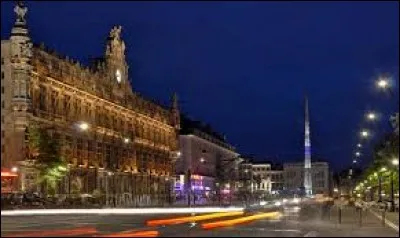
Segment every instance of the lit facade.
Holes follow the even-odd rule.
[[[330,191],[330,179],[329,164],[326,162],[313,162],[311,165],[311,173],[313,188],[312,194],[324,194],[328,195]],[[284,163],[284,167],[283,169],[284,173],[285,189],[295,191],[303,187],[304,175],[304,163]]]
[[[2,168],[11,168],[15,166],[19,167],[20,185],[22,190],[41,190],[34,182],[37,173],[25,159],[27,129],[32,124],[46,129],[54,140],[59,140],[62,145],[61,152],[68,162],[70,168],[67,177],[60,182],[58,188],[58,194],[85,193],[92,193],[96,191],[106,196],[107,204],[112,196],[115,204],[128,205],[155,204],[169,199],[174,173],[174,162],[179,145],[178,137],[180,121],[177,99],[174,95],[170,108],[166,108],[143,98],[133,91],[128,76],[128,66],[125,56],[125,44],[121,37],[121,27],[113,27],[107,39],[104,57],[95,60],[91,66],[85,66],[70,58],[61,56],[41,45],[32,45],[25,18],[27,8],[19,3],[15,9],[17,20],[12,30],[10,39],[1,41],[2,77],[1,83],[2,119],[1,127],[2,133],[2,153],[1,162]],[[82,123],[86,123],[88,127],[79,127]]]
[[[254,192],[265,195],[272,194],[277,194],[283,189],[284,183],[283,171],[275,168],[269,163],[253,163],[247,160],[243,162],[239,165],[239,178],[241,190],[244,191],[254,193]]]
[[[176,161],[175,167],[177,176],[180,177],[180,186],[176,185],[178,192],[186,194],[188,189],[192,189],[193,193],[200,197],[209,196],[209,194],[215,194],[218,186],[224,191],[228,190],[233,192],[238,171],[239,155],[232,146],[227,143],[224,138],[203,125],[199,122],[182,117],[180,141],[180,155]],[[187,176],[189,172],[191,175],[191,185],[188,184]],[[185,182],[186,186],[182,186]]]

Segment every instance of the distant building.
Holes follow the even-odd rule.
[[[283,189],[284,182],[283,177],[283,171],[280,167],[274,166],[269,162],[251,162],[251,160],[247,159],[240,164],[239,169],[239,181],[241,181],[240,186],[242,190],[246,190],[252,193],[256,192],[257,193],[266,195],[271,194],[276,194]]]
[[[271,177],[269,172],[271,169],[271,164],[269,163],[253,163],[252,167],[253,171],[254,180],[253,187],[253,191],[263,192],[264,193],[268,193],[268,195],[271,191]]]
[[[311,175],[312,173],[313,194],[326,194],[326,195],[330,194],[330,177],[329,166],[327,162],[312,162]],[[285,163],[283,169],[284,173],[285,189],[289,191],[298,191],[303,188],[304,174],[304,162],[300,162],[296,163]]]
[[[239,156],[234,147],[229,144],[224,137],[217,133],[209,126],[205,125],[201,122],[192,120],[186,117],[182,116],[181,121],[180,144],[180,155],[176,162],[175,169],[178,177],[175,188],[176,194],[186,194],[188,189],[192,189],[193,193],[201,197],[207,197],[214,193],[215,194],[218,187],[225,193],[229,193],[233,191],[235,187],[235,182],[238,175],[238,165],[240,161]],[[188,177],[189,173],[191,176],[190,187]]]
[[[277,194],[283,190],[284,188],[284,172],[282,166],[275,165],[271,165],[271,170],[269,171],[271,184],[271,194]]]
[[[352,194],[352,190],[354,187],[356,183],[356,181],[360,176],[362,174],[362,170],[358,168],[348,168],[346,169],[341,171],[338,175],[335,180],[335,187],[337,191],[335,195],[339,196],[351,196]]]
[[[238,191],[244,193],[251,193],[253,190],[253,165],[251,161],[247,159],[245,159],[239,164],[238,181]]]

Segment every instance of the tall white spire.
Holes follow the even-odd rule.
[[[305,191],[307,195],[311,195],[312,193],[312,186],[311,165],[311,152],[310,131],[309,118],[308,99],[306,95],[305,100],[305,142],[304,147],[305,151],[305,155],[304,170],[305,168],[304,175],[304,185]]]

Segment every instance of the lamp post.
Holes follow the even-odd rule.
[[[379,192],[378,196],[379,196],[378,202],[382,202],[382,175],[384,171],[385,173],[386,169],[384,166],[383,169],[382,167],[378,176],[379,185],[378,194]]]
[[[395,208],[394,210],[395,205],[394,198],[394,179],[393,177],[394,173],[392,169],[390,172],[390,178],[391,192],[390,197],[391,195],[391,209],[390,207],[391,212],[394,212]],[[397,167],[398,167],[399,164],[399,160],[396,158],[392,160],[392,165],[393,165]]]
[[[89,128],[89,124],[85,122],[80,122],[78,125],[79,130],[82,132],[84,132],[88,130]],[[88,179],[89,174],[87,171],[86,176],[85,182],[86,184],[86,192],[88,192],[89,182],[89,177]],[[83,168],[81,167],[81,173],[83,173]],[[82,165],[78,165],[80,166]]]

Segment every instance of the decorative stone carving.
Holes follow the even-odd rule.
[[[25,43],[21,43],[20,46],[21,52],[21,56],[29,58],[33,57],[32,56],[32,50],[33,44],[31,42],[27,42]]]
[[[27,10],[27,6],[26,8],[20,0],[16,6],[15,5],[14,12],[16,13],[17,17],[17,23],[26,23],[25,14],[26,16]]]

